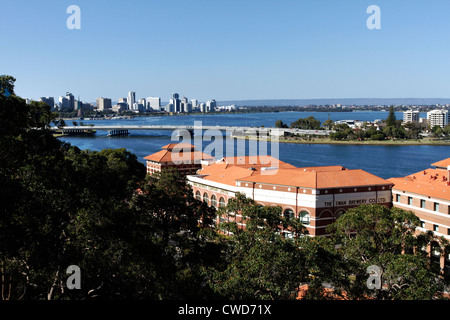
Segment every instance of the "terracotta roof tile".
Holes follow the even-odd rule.
[[[266,183],[280,185],[285,185],[299,187],[323,189],[324,188],[352,187],[356,186],[377,185],[387,185],[391,184],[390,182],[360,169],[353,170],[349,170],[339,166],[333,166],[329,167],[314,167],[290,169],[279,169],[274,175],[267,175],[253,176],[249,178],[240,179],[244,181]]]
[[[448,174],[447,170],[437,169],[428,169],[403,177],[391,178],[389,179],[394,185],[393,189],[396,189],[409,192],[423,195],[446,200],[450,200],[450,187],[448,184]]]
[[[434,163],[430,165],[437,167],[442,167],[446,169],[447,169],[448,166],[450,166],[450,158],[449,158],[442,160]]]

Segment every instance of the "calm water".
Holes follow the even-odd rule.
[[[417,172],[430,167],[431,163],[450,157],[450,146],[380,146],[301,144],[283,144],[279,145],[279,159],[299,167],[306,166],[341,165],[351,169],[362,169],[383,178],[403,176]],[[275,121],[280,120],[288,124],[297,120],[311,115],[322,122],[329,118],[333,120],[355,120],[372,121],[376,119],[386,119],[389,112],[360,111],[362,112],[290,112],[268,113],[202,115],[181,116],[141,117],[132,119],[114,120],[103,120],[81,121],[86,124],[91,123],[99,125],[115,124],[128,125],[147,125],[164,124],[194,125],[194,121],[202,121],[203,125],[263,126],[270,127],[274,126]],[[164,145],[178,140],[171,141],[171,131],[131,131],[131,135],[124,137],[107,137],[107,131],[98,131],[96,137],[64,137],[63,140],[82,149],[100,150],[106,148],[125,148],[136,155],[140,161],[144,162],[143,157],[158,151]],[[224,139],[224,143],[242,144],[242,140],[232,141]],[[204,148],[212,143],[206,139],[203,143]],[[402,113],[396,113],[397,119],[402,119]],[[70,121],[65,122],[70,125]],[[424,113],[421,117],[425,117]]]

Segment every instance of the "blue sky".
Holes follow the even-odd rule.
[[[0,26],[3,47],[0,51],[0,73],[16,76],[16,93],[22,97],[61,96],[68,90],[85,101],[92,101],[101,96],[114,99],[126,96],[128,91],[136,91],[137,98],[159,96],[166,102],[172,92],[202,101],[210,100],[347,98],[450,98],[450,0],[316,0],[312,1],[290,0],[66,0],[44,0],[40,1],[20,0],[9,1],[1,0]],[[66,27],[67,7],[74,4],[81,8],[81,30],[70,30]],[[366,27],[367,7],[374,4],[381,8],[381,30],[370,30]]]

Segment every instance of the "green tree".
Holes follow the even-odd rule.
[[[394,110],[394,106],[390,106],[389,114],[386,120],[386,125],[389,126],[396,126],[396,118]]]
[[[423,233],[416,237],[416,229],[420,221],[413,213],[396,208],[389,209],[379,205],[363,205],[349,210],[328,228],[333,234],[331,241],[337,247],[336,251],[351,269],[343,272],[341,276],[331,279],[339,292],[345,292],[349,298],[401,299],[433,299],[443,288],[443,281],[430,270],[429,258],[421,251],[422,247],[434,240],[433,235]],[[377,266],[381,271],[382,289],[377,290],[369,289],[367,285],[368,274],[366,269],[371,266]],[[444,246],[446,241],[441,239]]]
[[[330,119],[327,119],[329,120],[324,121],[322,125],[328,129],[328,130],[332,130],[334,123],[334,121]]]
[[[232,236],[225,240],[225,250],[223,255],[226,261],[216,268],[212,273],[209,284],[216,294],[223,298],[230,299],[293,299],[297,297],[300,283],[307,278],[306,262],[298,244],[304,239],[300,236],[305,233],[305,229],[297,219],[287,219],[282,216],[281,207],[263,207],[256,204],[252,201],[239,193],[235,199],[231,199],[221,214],[234,215],[239,212],[246,221],[245,229],[240,228],[236,222],[225,222],[218,227],[232,232]],[[294,234],[294,239],[285,239],[281,234],[283,230],[288,230]]]
[[[277,120],[275,123],[275,127],[278,128],[288,128],[288,125],[286,124],[281,120]]]
[[[301,118],[296,121],[292,123],[291,122],[290,128],[294,128],[308,130],[316,130],[320,129],[321,126],[321,122],[313,117],[314,116],[310,116],[306,118]]]

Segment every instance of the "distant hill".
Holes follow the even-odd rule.
[[[281,99],[259,100],[238,100],[218,101],[217,105],[227,105],[246,106],[250,107],[255,106],[297,106],[320,105],[333,105],[337,104],[346,105],[356,105],[360,106],[365,105],[430,105],[439,104],[441,105],[450,104],[450,98],[337,98],[335,99]]]

